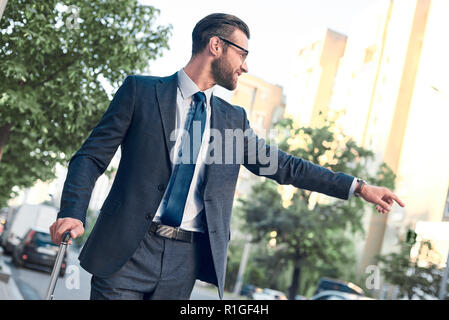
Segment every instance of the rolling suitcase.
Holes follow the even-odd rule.
[[[54,291],[56,284],[60,271],[63,259],[67,249],[68,243],[70,239],[70,232],[68,231],[63,234],[61,243],[58,252],[54,266],[51,274],[49,287],[48,287],[46,295],[45,300],[52,300],[53,298]]]

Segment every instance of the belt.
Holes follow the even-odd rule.
[[[196,232],[183,230],[176,227],[169,226],[156,223],[157,222],[152,222],[149,229],[149,232],[153,233],[166,238],[175,240],[179,241],[188,242],[192,243],[193,241],[199,239],[197,238],[203,234],[200,232]]]

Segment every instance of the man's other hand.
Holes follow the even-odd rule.
[[[392,191],[385,187],[372,186],[367,184],[363,186],[360,196],[365,200],[372,203],[377,204],[376,208],[378,212],[383,213],[389,213],[391,209],[393,204],[393,200],[398,203],[401,207],[405,207],[405,203],[395,194]]]
[[[84,233],[84,229],[82,221],[72,218],[58,218],[50,227],[50,232],[53,243],[60,245],[62,239],[62,235],[67,231],[70,231],[70,235],[72,239],[79,237]],[[72,244],[72,240],[69,240],[68,245]]]

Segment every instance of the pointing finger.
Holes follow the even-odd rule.
[[[402,207],[406,206],[405,205],[405,203],[401,200],[393,193],[392,192],[391,197]]]

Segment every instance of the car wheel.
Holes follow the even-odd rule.
[[[3,254],[6,255],[12,255],[12,251],[11,251],[9,246],[7,244],[3,244],[5,245],[2,245],[3,250]]]

